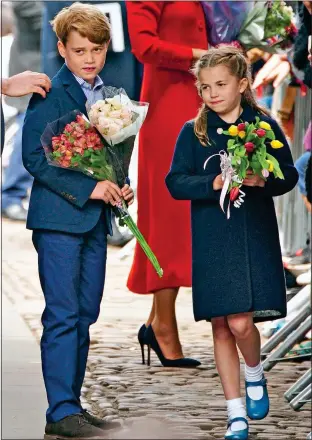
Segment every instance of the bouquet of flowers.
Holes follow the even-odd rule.
[[[129,166],[134,140],[124,139],[124,144],[118,144],[119,150],[117,154],[113,151],[111,146],[101,137],[97,130],[81,112],[76,110],[53,122],[48,124],[41,138],[41,142],[45,151],[48,162],[51,166],[55,166],[81,172],[99,181],[108,180],[117,184],[121,187],[125,185]],[[158,275],[162,278],[163,272],[156,257],[130,215],[127,208],[126,202],[123,200],[120,205],[114,207],[115,214],[123,224],[127,225],[130,230],[135,237],[155,269]],[[126,150],[126,158],[121,157]],[[132,136],[135,138],[134,131]],[[120,131],[121,138],[123,137]]]
[[[224,199],[228,192],[230,200],[227,212],[227,218],[230,218],[230,204],[234,201],[234,207],[239,208],[243,202],[245,194],[241,189],[243,181],[246,177],[248,172],[258,175],[265,180],[272,174],[276,178],[285,179],[276,158],[267,152],[267,145],[268,141],[273,149],[278,149],[284,146],[280,141],[275,139],[275,135],[269,123],[262,121],[257,116],[254,123],[243,122],[237,125],[231,125],[228,130],[218,129],[218,133],[227,135],[231,137],[227,142],[227,152],[223,150],[218,154],[221,159],[221,170],[224,183],[220,198],[220,206],[224,212]],[[208,158],[204,164],[204,170],[208,162],[214,155]]]
[[[282,51],[291,46],[297,33],[297,29],[295,25],[295,17],[292,7],[286,5],[285,1],[279,0],[273,0],[264,2],[260,1],[250,2],[239,1],[205,2],[204,9],[208,26],[209,40],[213,45],[225,44],[237,41],[247,50],[254,48],[258,48],[268,52],[275,53]]]

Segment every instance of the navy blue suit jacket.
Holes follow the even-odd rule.
[[[71,72],[64,64],[52,81],[52,88],[45,99],[38,94],[32,96],[26,115],[23,130],[23,162],[25,167],[34,178],[30,201],[27,223],[27,229],[46,229],[74,233],[83,233],[92,229],[97,223],[103,211],[107,223],[108,233],[112,234],[111,223],[111,208],[103,202],[98,200],[88,200],[97,182],[88,176],[78,172],[51,166],[47,162],[40,138],[48,123],[53,121],[76,109],[86,114],[86,98],[81,88]]]
[[[121,12],[115,11],[119,17],[122,26],[124,50],[121,52],[115,52],[111,43],[107,53],[106,64],[100,75],[106,86],[123,87],[131,99],[139,100],[143,71],[143,66],[134,56],[131,52],[131,48],[128,30],[126,8],[125,1],[100,0],[98,1],[89,0],[81,3],[89,3],[94,5],[105,4],[108,6],[119,6]],[[59,54],[57,48],[57,38],[51,26],[50,22],[61,9],[65,7],[69,7],[74,1],[44,1],[42,36],[41,46],[42,54],[42,70],[51,78],[55,75],[63,63],[63,59]],[[112,39],[116,38],[114,32],[115,25],[119,26],[119,20],[115,21],[113,16],[109,16],[112,27]]]

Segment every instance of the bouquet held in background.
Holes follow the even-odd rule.
[[[287,6],[285,2],[280,0],[264,1],[225,1],[219,1],[203,2],[206,19],[208,27],[209,41],[212,45],[226,44],[237,42],[246,50],[254,48],[258,48],[271,53],[277,53],[285,50],[292,45],[297,34],[297,29],[295,25],[295,16],[291,6]]]
[[[221,160],[221,170],[224,183],[220,198],[220,205],[223,211],[226,194],[228,193],[230,199],[227,211],[227,218],[230,218],[230,206],[233,201],[234,207],[239,208],[243,202],[245,194],[241,188],[244,180],[249,172],[259,176],[265,180],[269,178],[270,174],[277,178],[284,179],[284,176],[275,157],[268,153],[266,144],[270,142],[271,148],[275,149],[282,148],[283,144],[279,141],[275,139],[275,135],[269,123],[262,121],[257,116],[254,123],[242,122],[238,126],[232,124],[228,130],[218,129],[218,133],[231,136],[227,143],[227,151],[222,151],[218,154]],[[211,158],[215,155],[208,158],[204,164],[204,169]]]
[[[41,138],[42,143],[49,165],[81,172],[99,181],[108,180],[115,183],[121,188],[126,184],[135,138],[146,116],[148,107],[148,103],[137,103],[129,99],[123,90],[105,86],[103,90],[103,100],[98,101],[91,106],[87,105],[87,111],[92,123],[80,112],[76,110],[71,112],[54,122],[48,124]],[[156,257],[130,215],[126,203],[123,199],[120,204],[112,207],[121,224],[125,224],[135,237],[160,277],[163,276],[163,272]]]

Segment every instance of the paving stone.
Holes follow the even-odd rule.
[[[223,439],[226,428],[226,407],[220,382],[213,357],[213,343],[210,323],[203,322],[195,323],[193,318],[191,290],[182,288],[177,299],[177,313],[181,339],[185,355],[199,359],[203,364],[195,369],[163,368],[153,351],[150,367],[142,364],[140,347],[137,341],[137,331],[148,315],[152,301],[151,295],[136,295],[128,292],[125,286],[131,263],[131,256],[122,261],[118,259],[118,249],[109,247],[108,254],[106,283],[99,321],[90,329],[91,343],[86,374],[82,390],[82,401],[85,408],[106,420],[119,420],[127,427],[112,433],[111,438],[120,439],[138,438],[153,439],[176,439],[180,438],[213,440]],[[22,226],[5,221],[3,229],[3,262],[2,267],[3,291],[13,304],[17,304],[21,315],[39,342],[42,332],[41,319],[44,303],[37,272],[37,257],[31,243],[31,234]],[[282,395],[309,367],[309,362],[301,363],[279,363],[267,374],[271,403],[270,415],[263,421],[250,421],[250,440],[305,440],[311,429],[311,418],[308,405],[300,412],[293,411]]]

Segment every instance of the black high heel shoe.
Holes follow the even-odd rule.
[[[147,365],[150,366],[150,349],[152,348],[158,357],[160,361],[164,367],[188,368],[196,367],[202,364],[198,361],[190,358],[183,358],[172,360],[165,358],[160,348],[158,343],[151,325],[146,328],[144,335],[144,342],[148,347],[148,354]]]
[[[147,327],[144,323],[139,330],[138,335],[138,340],[141,347],[142,359],[142,364],[145,364],[145,360],[144,345],[148,345],[147,344],[145,340],[145,335]]]

